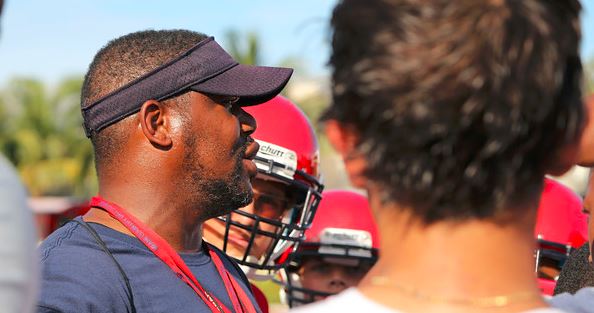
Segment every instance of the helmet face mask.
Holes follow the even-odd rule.
[[[287,304],[291,308],[320,300],[333,295],[333,293],[324,292],[302,287],[299,275],[295,271],[290,271],[285,268],[280,271],[281,280],[275,278],[275,282],[285,285],[281,292],[282,302]]]
[[[319,278],[311,277],[316,275],[315,270],[307,265],[308,261],[317,260],[314,262],[322,263],[326,263],[323,270],[318,270],[318,272],[327,272],[327,268],[329,269],[336,266],[353,269],[342,275],[347,276],[353,276],[350,281],[357,283],[372,266],[377,260],[378,254],[378,250],[374,248],[363,248],[359,246],[332,244],[311,245],[303,244],[299,247],[299,253],[291,253],[289,266],[280,270],[279,278],[275,278],[275,282],[283,285],[282,294],[283,301],[290,307],[294,307],[325,299],[326,297],[334,295],[343,290],[321,290],[325,287],[312,287],[312,279],[320,281],[316,285],[320,285],[324,286],[328,285],[329,278],[321,277]],[[341,251],[345,253],[325,253],[320,251],[336,252]],[[344,289],[351,286],[348,284],[344,284]],[[308,276],[308,282],[304,276]]]
[[[303,240],[305,231],[310,226],[321,196],[319,189],[309,188],[302,183],[297,182],[289,189],[293,191],[291,197],[293,202],[283,201],[274,201],[284,203],[285,210],[276,218],[267,218],[260,208],[265,207],[267,201],[269,204],[271,196],[254,192],[254,213],[247,212],[242,209],[235,210],[228,214],[218,218],[225,223],[225,231],[222,250],[226,252],[232,238],[230,234],[232,230],[248,234],[247,243],[242,255],[231,255],[238,263],[255,269],[267,271],[275,271],[284,266],[286,262],[278,262],[278,258],[286,251]],[[260,272],[261,278],[268,278],[265,273]],[[257,244],[263,242],[264,246]]]

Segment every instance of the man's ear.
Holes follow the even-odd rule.
[[[329,141],[341,156],[343,160],[345,167],[347,173],[353,186],[359,188],[366,188],[367,181],[365,174],[367,167],[367,162],[364,157],[357,149],[360,139],[358,132],[352,127],[344,125],[335,120],[330,120],[325,123],[325,129],[326,135]]]
[[[161,147],[168,147],[172,145],[172,138],[171,140],[168,124],[168,111],[163,104],[164,103],[154,100],[149,100],[144,102],[138,114],[139,121],[144,135],[152,144]]]

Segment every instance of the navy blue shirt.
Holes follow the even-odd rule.
[[[70,222],[53,233],[41,244],[39,253],[41,258],[42,270],[41,292],[38,304],[38,312],[97,312],[131,312],[131,306],[125,281],[113,260],[104,252],[88,230],[77,223]],[[137,312],[210,312],[209,308],[189,286],[179,278],[138,239],[99,224],[87,223],[95,229],[129,278]],[[202,251],[195,253],[181,253],[180,255],[197,279],[207,291],[214,295],[233,311],[232,304],[217,270],[208,253]],[[216,249],[229,273],[238,281],[257,307],[244,275],[236,265],[225,255]]]

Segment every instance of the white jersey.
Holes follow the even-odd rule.
[[[362,312],[385,313],[404,313],[404,312],[385,306],[366,297],[355,288],[350,288],[339,294],[328,298],[326,300],[299,307],[290,311],[297,313],[314,313],[318,312],[322,313],[331,312]],[[558,309],[550,308],[543,308],[522,312],[525,313],[566,313]]]
[[[38,259],[35,251],[37,238],[31,211],[27,205],[25,191],[13,167],[4,157],[0,154],[0,307],[2,312],[32,312],[37,299],[38,269]]]
[[[548,299],[551,306],[561,309],[567,312],[574,313],[594,313],[594,287],[586,287],[577,291],[575,294],[565,293],[560,294]]]

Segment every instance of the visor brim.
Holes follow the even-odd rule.
[[[273,67],[255,66],[239,64],[214,77],[190,87],[191,90],[203,93],[227,96],[240,96],[240,105],[245,106],[254,105],[266,102],[281,92],[288,82],[293,72],[291,68]]]

